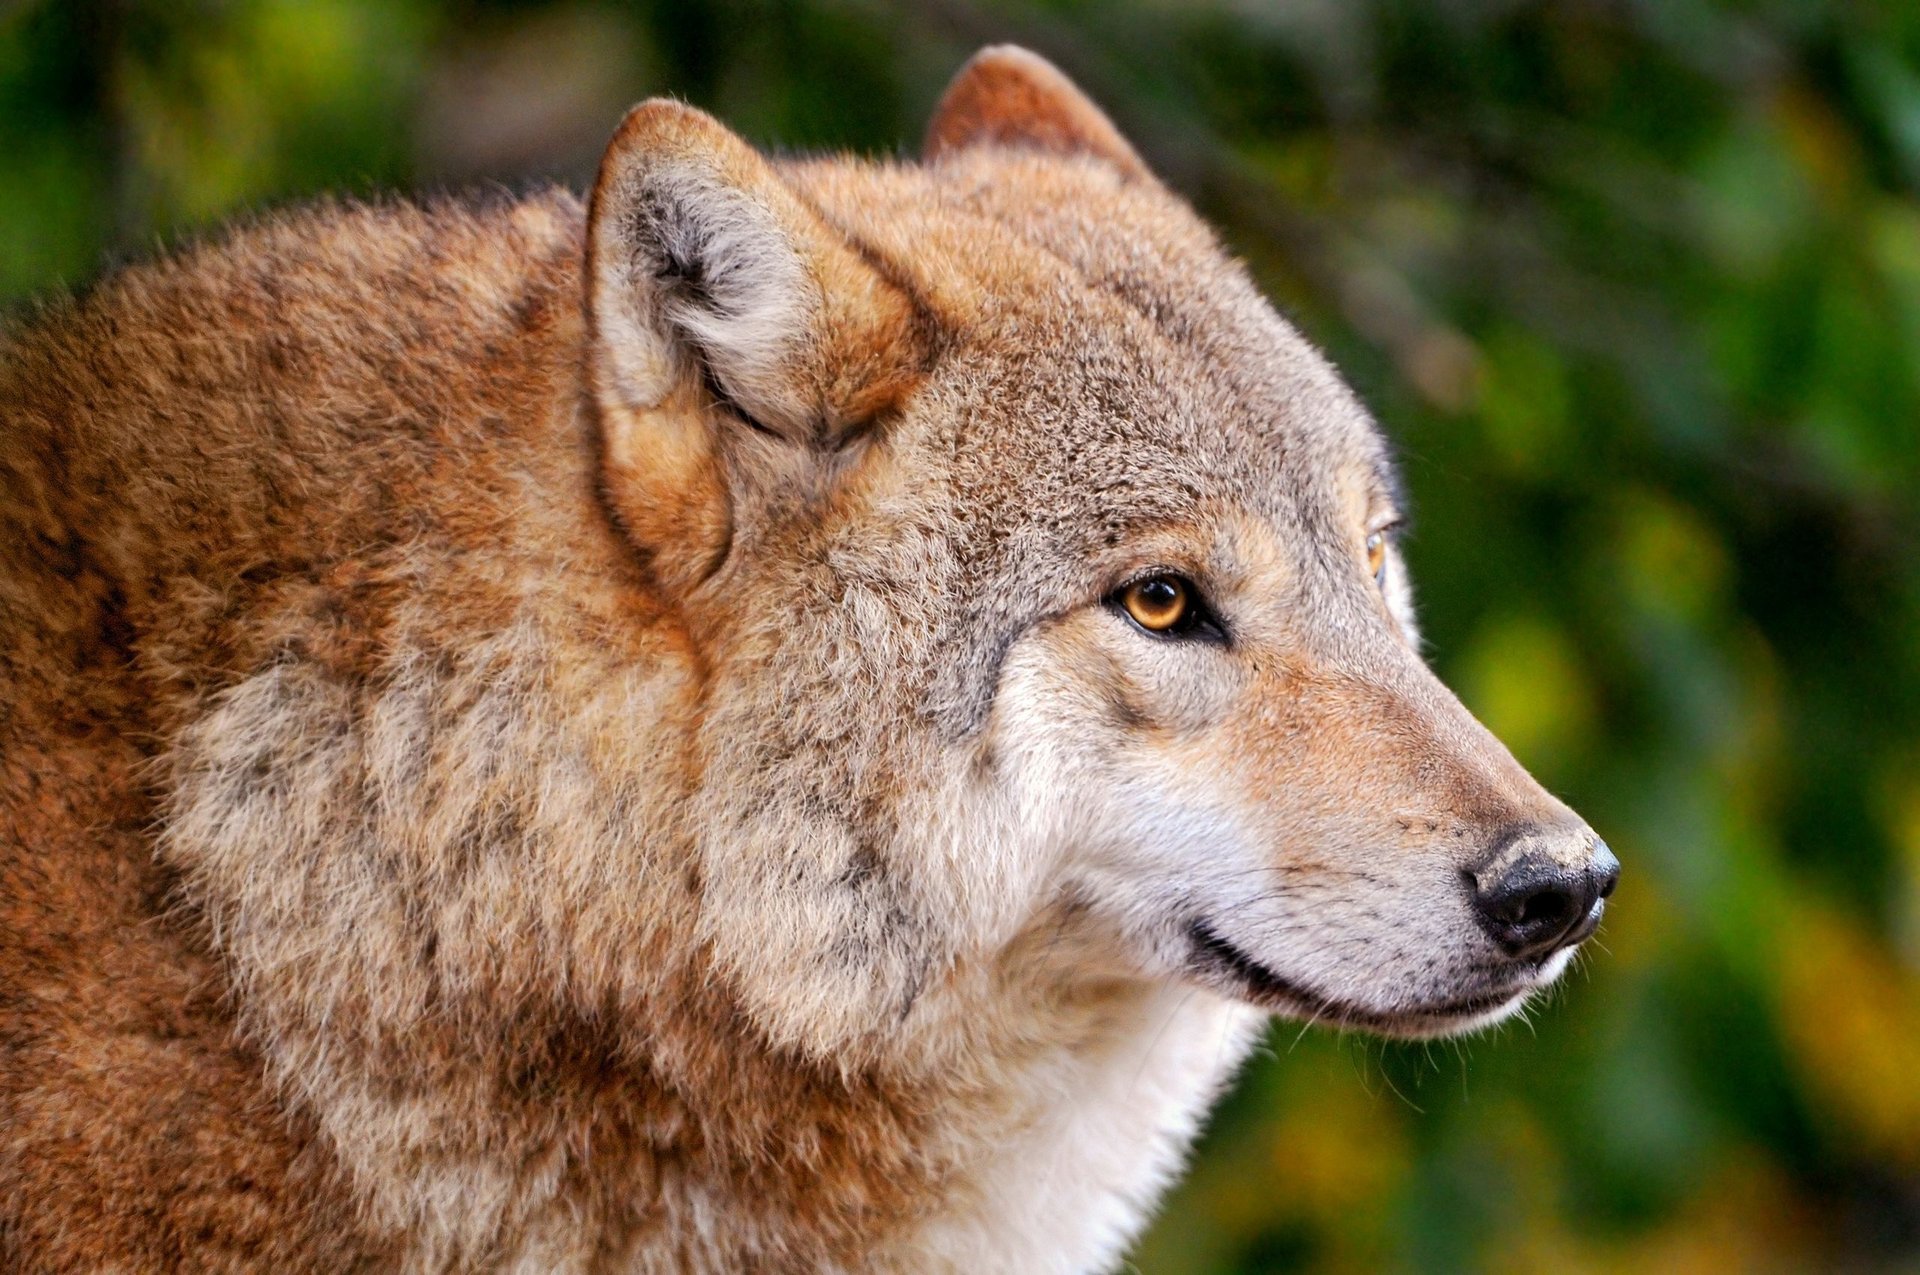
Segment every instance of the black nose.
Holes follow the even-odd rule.
[[[1594,838],[1591,853],[1585,865],[1569,866],[1537,850],[1524,853],[1489,880],[1479,873],[1468,873],[1474,892],[1474,902],[1484,927],[1510,956],[1539,959],[1586,939],[1598,926],[1606,898],[1615,890],[1620,863],[1605,845]]]

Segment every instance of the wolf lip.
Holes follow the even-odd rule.
[[[1505,1004],[1528,989],[1523,986],[1512,986],[1454,1000],[1389,1013],[1336,1000],[1293,983],[1250,956],[1213,930],[1203,919],[1190,922],[1186,932],[1204,968],[1226,976],[1249,992],[1253,1002],[1272,1009],[1305,1010],[1316,1020],[1395,1033],[1438,1020],[1471,1018]]]

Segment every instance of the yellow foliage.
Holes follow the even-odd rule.
[[[1271,1177],[1265,1188],[1304,1218],[1335,1226],[1358,1211],[1377,1206],[1395,1188],[1408,1163],[1405,1129],[1383,1101],[1357,1085],[1341,1085],[1317,1093],[1311,1103],[1295,1103],[1274,1126],[1268,1140]]]
[[[1521,614],[1496,617],[1484,625],[1462,659],[1458,680],[1462,698],[1524,765],[1551,775],[1570,760],[1593,735],[1594,703],[1588,675],[1578,651],[1558,624],[1541,615]]]
[[[1792,931],[1781,935],[1778,950],[1780,1018],[1795,1063],[1812,1097],[1851,1142],[1914,1171],[1920,1171],[1920,980],[1870,935],[1829,908],[1803,903]]]

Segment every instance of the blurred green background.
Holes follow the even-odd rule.
[[[1203,1141],[1192,1173],[1132,1260],[1143,1272],[1920,1270],[1920,5],[1802,1],[1142,0],[1008,4],[962,0],[640,0],[636,3],[313,0],[0,3],[0,304],[65,285],[223,216],[320,191],[585,179],[623,107],[656,92],[685,96],[766,145],[889,153],[911,147],[946,77],[980,43],[1012,38],[1052,56],[1107,106],[1157,169],[1213,218],[1280,305],[1329,350],[1401,442],[1420,520],[1410,547],[1435,663],[1478,713],[1615,845],[1627,874],[1597,948],[1533,1020],[1466,1043],[1406,1048],[1278,1027]]]

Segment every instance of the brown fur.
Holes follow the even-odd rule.
[[[1165,944],[1116,921],[1063,859],[995,851],[1036,836],[1020,811],[1027,705],[1049,703],[1093,789],[1135,759],[1236,780],[1234,807],[1274,832],[1276,861],[1305,892],[1388,846],[1446,889],[1500,828],[1579,829],[1424,672],[1399,609],[1374,594],[1348,545],[1383,496],[1384,450],[1351,398],[1085,99],[1031,54],[987,53],[951,90],[924,166],[767,161],[704,115],[667,102],[637,108],[612,144],[589,210],[566,192],[467,205],[322,206],[265,220],[46,306],[0,348],[0,357],[0,1165],[0,1266],[20,1270],[985,1268],[998,1233],[1041,1270],[1109,1261],[1138,1223],[1247,1036],[1244,991],[1185,991]],[[1041,1145],[1071,1164],[1077,1137],[1061,1119],[1110,1059],[1116,1085],[1166,1083],[1131,1161],[1076,1169],[1111,1218],[1045,1252],[1020,1237],[1005,1148]],[[1238,665],[1166,665],[1098,605],[1119,574],[1148,562],[1289,604],[1247,617]],[[1427,994],[1410,982],[1381,1022]]]

